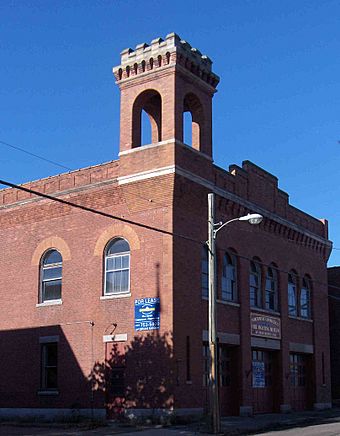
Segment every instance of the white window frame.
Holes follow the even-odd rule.
[[[122,296],[130,294],[130,286],[131,264],[131,255],[130,246],[127,240],[121,237],[117,237],[109,241],[107,245],[105,250],[104,263],[104,290],[103,295],[104,297],[117,296]],[[128,290],[125,291],[107,292],[107,273],[121,271],[125,271],[128,270]],[[107,267],[107,259],[117,258],[119,257],[123,257],[128,256],[128,268],[124,268],[108,270]],[[129,251],[122,252],[109,255],[108,252],[109,247],[116,241],[120,240],[120,239],[125,241],[129,247]]]
[[[62,300],[62,287],[63,265],[63,259],[60,251],[55,248],[51,248],[46,251],[41,258],[40,271],[40,278],[39,301],[39,305],[47,305],[60,304]],[[44,299],[44,283],[52,281],[57,281],[55,280],[60,280],[60,297],[56,299]],[[47,255],[54,250],[59,253],[61,257],[61,262],[58,262],[44,266],[44,261]],[[49,279],[44,279],[44,271],[55,268],[61,268],[61,273],[60,277],[57,277]]]

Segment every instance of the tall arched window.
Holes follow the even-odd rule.
[[[297,278],[296,273],[292,272],[288,274],[288,312],[289,316],[297,316]]]
[[[250,303],[251,307],[262,307],[261,284],[261,271],[260,267],[257,262],[251,261],[250,266],[249,284],[250,288]]]
[[[303,318],[310,319],[311,317],[311,288],[310,281],[306,276],[303,280],[300,295],[300,316]]]
[[[201,284],[202,296],[204,297],[208,297],[209,293],[208,276],[208,249],[206,245],[205,244],[202,248],[201,255]]]
[[[109,242],[106,248],[105,255],[105,272],[104,295],[122,294],[130,292],[130,248],[128,243],[125,239],[117,238]]]
[[[278,309],[278,290],[277,275],[277,271],[272,267],[268,267],[266,276],[265,295],[265,308],[269,310],[277,311]]]
[[[41,275],[40,298],[40,303],[56,301],[61,299],[62,277],[62,256],[58,251],[54,249],[49,249],[43,256],[41,260]]]
[[[236,276],[236,261],[235,256],[228,253],[225,253],[223,260],[222,279],[222,285],[221,294],[222,300],[231,301],[237,301]]]

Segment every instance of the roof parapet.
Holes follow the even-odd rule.
[[[150,44],[143,43],[136,45],[135,49],[127,48],[121,52],[121,64],[112,69],[118,83],[121,79],[127,79],[145,72],[149,72],[150,70],[171,64],[179,64],[208,83],[215,88],[219,82],[219,77],[212,72],[212,60],[207,56],[202,54],[198,49],[193,47],[186,41],[180,38],[176,33],[172,32],[166,36],[164,40],[159,37],[152,40]]]

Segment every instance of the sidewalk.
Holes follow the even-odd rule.
[[[228,435],[240,435],[255,434],[268,431],[288,428],[301,427],[318,424],[340,422],[340,407],[322,411],[311,411],[282,414],[272,414],[256,415],[252,417],[232,417],[222,418],[221,427],[223,434]]]
[[[161,426],[147,427],[141,427],[125,426],[115,423],[111,423],[107,426],[91,430],[85,430],[74,427],[62,428],[56,424],[34,425],[19,425],[2,423],[0,426],[0,435],[9,436],[76,436],[80,435],[89,436],[109,436],[113,435],[130,436],[134,435],[145,436],[192,436],[199,435],[201,436],[209,434],[202,423],[194,423],[190,425],[182,426],[174,426],[163,428]],[[310,411],[297,413],[283,414],[275,414],[257,415],[253,417],[231,417],[223,418],[221,422],[222,434],[230,436],[258,434],[276,430],[292,428],[301,428],[319,424],[324,424],[339,423],[340,429],[340,408],[334,408],[330,410],[320,411]]]

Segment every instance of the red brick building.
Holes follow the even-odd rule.
[[[334,403],[339,404],[340,402],[340,376],[339,372],[340,358],[340,266],[328,268],[329,299],[329,321],[330,343],[331,380],[332,398]]]
[[[261,213],[265,219],[258,227],[238,222],[221,231],[217,240],[219,376],[222,415],[295,410],[329,407],[331,399],[328,328],[327,275],[326,263],[332,247],[327,234],[327,222],[313,218],[289,204],[288,195],[278,188],[278,179],[249,161],[225,169],[215,166],[212,157],[212,101],[219,79],[212,71],[212,61],[174,34],[122,52],[121,65],[113,70],[121,95],[120,151],[118,160],[25,184],[24,187],[122,218],[126,222],[72,207],[17,189],[0,190],[1,300],[0,342],[1,346],[0,415],[27,414],[51,415],[78,412],[112,416],[125,410],[141,413],[168,410],[178,413],[202,412],[207,406],[207,255],[205,243],[207,236],[207,193],[216,193],[216,219],[224,221],[253,212]],[[149,115],[152,133],[152,144],[141,145],[141,110]],[[192,146],[183,143],[183,115],[186,111],[192,115]]]

